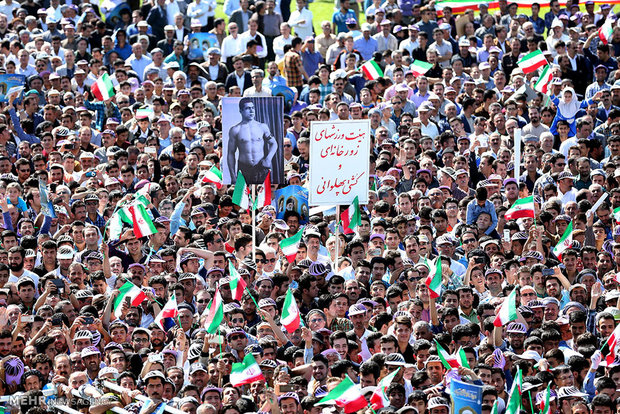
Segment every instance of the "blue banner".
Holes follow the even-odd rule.
[[[290,185],[288,186],[276,191],[274,197],[274,204],[277,214],[277,219],[283,219],[286,211],[295,211],[301,215],[301,224],[306,224],[309,218],[308,195],[308,191],[306,188],[296,185]]]
[[[200,60],[204,58],[204,60],[208,60],[208,49],[212,47],[220,47],[216,35],[212,33],[191,33],[188,38],[189,42],[188,59],[191,60]]]
[[[454,379],[452,379],[450,383],[450,393],[452,401],[451,408],[451,414],[470,413],[481,413],[482,407],[482,386],[478,386],[473,384],[467,383]]]
[[[12,88],[25,86],[25,76],[17,74],[0,74],[0,102],[8,102],[7,92]],[[18,97],[15,102],[17,103],[21,102],[23,90]]]

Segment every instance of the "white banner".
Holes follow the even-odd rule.
[[[358,196],[360,205],[367,204],[369,188],[370,124],[370,120],[338,121],[312,122],[310,134],[309,203],[312,206],[342,204],[349,204]]]

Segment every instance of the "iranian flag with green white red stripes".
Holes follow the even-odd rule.
[[[517,64],[523,71],[526,74],[533,72],[549,63],[540,50],[537,50],[524,56]]]
[[[572,235],[573,231],[573,225],[572,220],[567,227],[564,233],[558,243],[553,250],[554,255],[559,259],[562,260],[562,255],[564,251],[571,247],[573,243],[573,239]]]
[[[270,172],[268,172],[263,184],[261,188],[257,193],[256,198],[253,202],[253,210],[261,208],[271,204],[272,197],[271,192],[271,187]]]
[[[300,327],[301,323],[300,313],[295,299],[290,288],[287,292],[283,306],[281,317],[281,323],[289,333],[293,333]]]
[[[414,60],[411,66],[410,65],[410,70],[413,72],[414,76],[422,76],[427,72],[433,67],[433,64],[426,62],[425,62],[418,60]]]
[[[373,410],[378,410],[387,406],[390,405],[389,399],[387,395],[387,389],[392,382],[394,378],[400,370],[400,367],[393,372],[381,379],[370,398],[370,403]]]
[[[203,183],[213,183],[216,187],[217,189],[221,189],[223,182],[222,172],[215,166],[214,166],[206,172],[206,173],[202,180]]]
[[[549,414],[550,412],[550,395],[551,395],[550,391],[551,383],[549,383],[545,393],[545,397],[544,399],[541,403],[541,414]]]
[[[129,298],[131,307],[135,307],[140,305],[146,298],[146,294],[139,287],[128,281],[119,288],[120,294],[116,298],[114,302],[114,314],[119,320],[122,316],[122,303]]]
[[[437,298],[441,295],[442,281],[442,273],[441,256],[437,257],[435,272],[428,275],[426,279],[425,283],[429,290],[429,293],[432,298]]]
[[[617,224],[620,224],[620,207],[619,207],[613,210],[613,212],[614,218]]]
[[[91,86],[91,91],[96,98],[100,101],[104,101],[109,99],[115,96],[114,86],[112,81],[107,73],[105,73],[100,77],[99,77],[95,83]]]
[[[247,353],[241,363],[233,363],[232,369],[230,375],[230,383],[235,387],[249,384],[260,380],[265,381],[265,379],[259,366],[252,354],[253,353]]]
[[[512,321],[516,320],[518,317],[516,299],[517,290],[514,288],[507,298],[502,304],[496,317],[493,323],[495,327],[501,327]]]
[[[438,355],[441,360],[444,367],[448,370],[461,367],[470,368],[468,362],[467,362],[465,353],[463,349],[459,348],[458,352],[454,355],[451,354],[443,348],[437,340],[435,340]]]
[[[233,300],[241,300],[244,291],[247,285],[243,278],[241,277],[239,273],[235,268],[229,259],[229,267],[230,281],[229,285],[231,290]]]
[[[204,325],[206,330],[209,334],[213,334],[217,332],[220,328],[224,316],[223,307],[223,301],[218,287],[215,292],[214,296],[203,313],[207,315]]]
[[[124,212],[129,216],[133,223],[133,227],[134,235],[138,238],[146,237],[150,235],[154,234],[158,232],[154,225],[143,204],[139,203],[135,203],[127,207],[123,207]]]
[[[535,212],[534,199],[533,196],[522,198],[515,201],[515,202],[505,214],[505,220],[515,220],[521,218],[527,218],[525,217],[534,218],[535,216]]]
[[[614,28],[613,24],[614,22],[609,18],[607,18],[602,26],[599,28],[598,33],[600,39],[604,45],[607,45],[611,40],[613,34]]]
[[[546,65],[543,70],[539,78],[534,87],[535,90],[544,94],[548,93],[549,86],[553,78],[553,76],[550,65]]]
[[[297,234],[291,237],[281,240],[279,244],[283,253],[286,257],[291,264],[295,259],[298,249],[300,243],[302,238],[303,233],[303,229],[300,229]]]
[[[344,379],[323,398],[315,405],[335,405],[344,409],[345,414],[350,414],[367,407],[368,403],[362,394],[359,385],[354,384],[347,374]]]
[[[361,224],[361,217],[359,203],[359,198],[360,197],[356,196],[353,201],[349,208],[342,212],[340,216],[343,223],[343,234],[350,234],[354,233],[356,228]]]
[[[606,339],[601,349],[601,353],[605,356],[605,359],[608,365],[612,364],[614,362],[616,354],[616,350],[620,336],[620,324],[615,327],[615,328],[611,335]]]
[[[240,170],[238,173],[232,198],[232,202],[240,207],[245,210],[248,210],[250,205],[250,190],[246,183],[245,179]]]
[[[522,372],[520,367],[513,382],[513,385],[509,395],[507,404],[505,414],[518,414],[521,408],[522,402]]]
[[[360,69],[366,76],[369,80],[375,80],[379,78],[384,76],[383,71],[377,62],[373,59],[368,61],[362,65]]]

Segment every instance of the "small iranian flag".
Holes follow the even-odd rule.
[[[496,317],[493,323],[495,327],[501,327],[510,322],[518,318],[516,300],[516,296],[517,292],[516,287],[510,294],[507,298],[502,304]]]
[[[400,367],[397,370],[384,377],[378,384],[370,398],[370,403],[373,410],[378,410],[382,408],[387,407],[390,403],[388,397],[386,393],[387,389],[392,382],[394,378],[400,370]]]
[[[271,191],[271,187],[270,172],[268,172],[262,187],[256,196],[256,200],[254,200],[253,206],[253,210],[255,210],[266,206],[271,205],[271,198],[272,200]]]
[[[343,233],[346,234],[352,234],[359,225],[361,225],[361,215],[359,205],[359,199],[357,195],[353,201],[349,208],[348,208],[339,215],[342,221],[344,230]]]
[[[605,359],[608,365],[612,364],[614,362],[616,354],[616,350],[620,336],[620,324],[618,324],[612,333],[607,339],[604,343],[601,349],[601,354],[606,355]]]
[[[207,317],[205,321],[205,328],[208,333],[213,334],[217,332],[220,328],[221,322],[222,324],[224,314],[223,309],[223,303],[221,295],[218,288],[217,288],[214,296],[205,310],[205,313],[207,313]]]
[[[521,407],[521,400],[522,378],[521,369],[519,368],[511,390],[509,395],[507,404],[505,414],[518,414]]]
[[[246,183],[245,179],[240,170],[238,173],[232,198],[232,202],[240,207],[245,210],[249,209],[250,203],[250,190]]]
[[[139,238],[145,237],[154,234],[158,232],[153,223],[153,222],[147,213],[144,205],[140,203],[136,203],[123,208],[126,214],[129,216],[133,223],[133,230],[136,237]]]
[[[492,410],[490,414],[499,414],[498,407],[498,400],[496,399],[492,407]]]
[[[100,101],[104,101],[109,99],[115,96],[114,86],[108,74],[104,73],[91,87],[91,91],[96,98]]]
[[[373,59],[368,61],[361,66],[361,70],[366,76],[370,80],[375,80],[379,78],[384,76],[383,71],[377,62]]]
[[[535,217],[535,211],[534,200],[533,196],[529,196],[524,198],[518,199],[505,214],[505,220],[515,220],[520,218],[524,218],[528,217],[533,218]]]
[[[163,331],[168,332],[171,328],[175,326],[175,319],[178,315],[178,310],[176,297],[173,293],[172,295],[164,307],[157,316],[154,321]]]
[[[518,65],[523,71],[526,74],[536,71],[539,68],[544,66],[549,63],[540,50],[537,50],[526,55],[520,60],[518,61]]]
[[[232,293],[232,298],[239,301],[241,300],[243,293],[247,285],[243,278],[242,278],[237,270],[233,266],[231,261],[229,261],[229,267],[230,281],[229,285]]]
[[[425,283],[429,290],[429,293],[432,298],[437,298],[441,295],[442,281],[442,274],[441,255],[437,259],[435,272],[428,275],[426,279]]]
[[[301,239],[302,239],[303,229],[300,229],[297,234],[291,237],[282,240],[279,243],[283,253],[291,264],[295,259]]]
[[[563,252],[572,246],[573,242],[572,231],[573,233],[573,225],[572,220],[567,227],[564,233],[558,243],[553,250],[554,255],[559,259],[562,260],[562,256]]]
[[[614,217],[617,224],[620,224],[620,207],[619,207],[615,209],[614,208],[613,213]]]
[[[410,68],[414,75],[415,76],[422,76],[427,72],[433,67],[433,64],[419,60],[414,60]]]
[[[345,378],[323,398],[316,405],[334,404],[339,407],[344,408],[344,412],[347,414],[353,413],[367,407],[368,403],[362,394],[359,385],[354,384],[348,375],[345,375]]]
[[[606,45],[610,42],[613,34],[614,29],[612,20],[609,18],[607,18],[602,26],[599,28],[598,33],[600,39],[603,44]]]
[[[436,339],[435,341],[439,358],[441,359],[442,363],[447,370],[454,368],[464,367],[469,368],[469,364],[468,364],[464,350],[460,347],[456,355],[449,354],[440,344]]]
[[[212,166],[211,169],[209,169],[205,175],[202,180],[203,183],[213,183],[216,187],[217,189],[221,189],[223,184],[223,180],[222,173],[216,166]]]
[[[545,398],[541,403],[541,414],[549,414],[550,410],[550,389],[551,383],[549,383],[545,393]]]
[[[154,116],[154,112],[152,108],[150,107],[144,107],[136,110],[135,117],[137,119],[146,119],[144,118],[152,119]]]
[[[553,75],[550,70],[551,66],[550,65],[546,65],[543,70],[539,78],[534,87],[535,90],[544,94],[548,93],[549,85],[553,78]]]
[[[248,352],[241,363],[233,363],[230,375],[230,381],[233,386],[236,387],[249,384],[256,381],[266,381],[259,366],[252,354]]]
[[[288,332],[291,333],[295,332],[300,327],[301,323],[300,314],[295,298],[293,296],[292,291],[290,288],[287,292],[283,306],[281,317],[281,322]]]
[[[139,287],[128,281],[119,288],[120,294],[116,298],[114,302],[114,314],[119,320],[122,316],[122,305],[123,301],[128,300],[125,298],[130,298],[130,306],[135,307],[139,306],[146,298],[146,294]]]

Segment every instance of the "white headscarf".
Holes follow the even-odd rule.
[[[574,89],[569,86],[561,91],[558,108],[562,116],[566,118],[574,118],[575,114],[580,110],[580,103],[577,98]],[[563,99],[565,92],[569,92],[572,94],[572,98],[570,102],[565,103]]]

